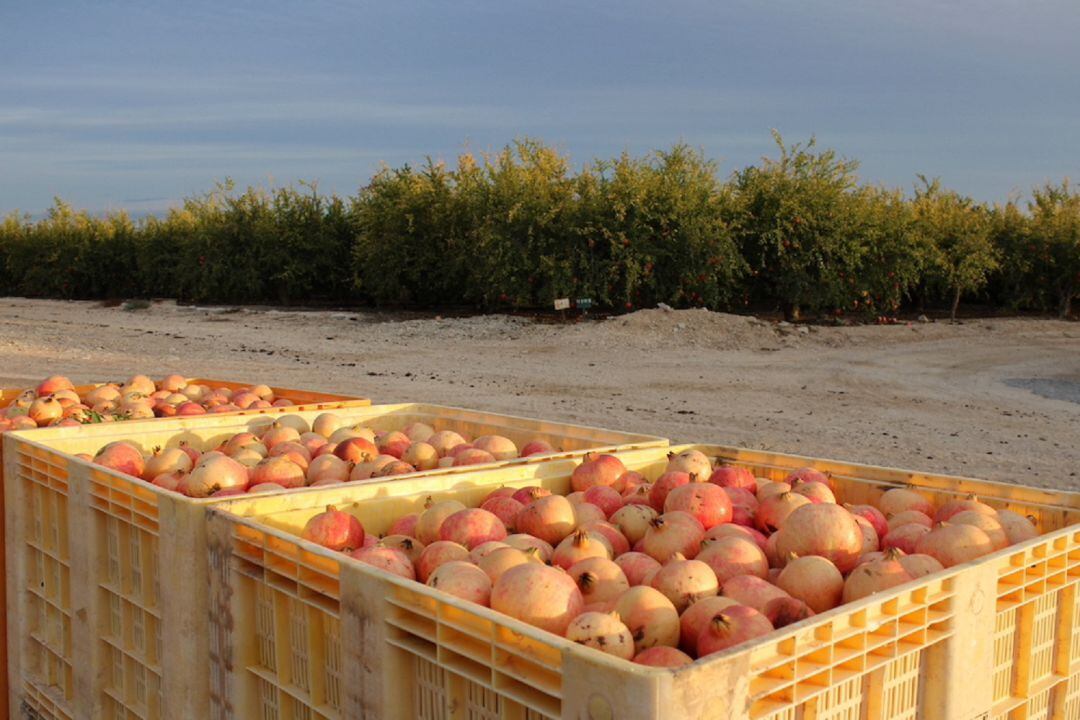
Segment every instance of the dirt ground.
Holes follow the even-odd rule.
[[[1046,319],[1000,319],[888,326],[834,327],[788,326],[752,318],[698,310],[646,310],[615,318],[561,325],[508,316],[405,318],[375,313],[181,307],[166,301],[135,312],[93,303],[41,301],[0,298],[0,386],[21,386],[55,372],[81,382],[124,378],[135,370],[158,376],[170,372],[365,395],[379,402],[420,400],[663,435],[678,441],[707,441],[1059,488],[1080,489],[1080,324]]]

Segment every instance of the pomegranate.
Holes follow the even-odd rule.
[[[328,505],[325,511],[315,515],[308,520],[301,533],[302,538],[336,551],[349,552],[363,546],[363,542],[365,535],[364,529],[358,519],[349,513],[337,510],[333,505]]]
[[[847,510],[836,504],[811,504],[798,508],[787,517],[777,534],[776,548],[782,559],[793,553],[799,556],[818,555],[831,561],[841,573],[848,573],[855,567],[863,547],[863,535],[858,524]]]
[[[790,597],[787,592],[756,576],[748,575],[731,577],[722,584],[721,594],[734,600],[741,605],[749,606],[761,612],[769,601],[778,597]]]
[[[190,457],[184,452],[177,448],[164,449],[156,448],[154,452],[145,462],[143,471],[141,475],[143,479],[150,480],[162,474],[180,472],[187,472],[192,469],[193,463]]]
[[[605,521],[593,521],[581,525],[578,529],[583,530],[598,535],[605,543],[608,547],[612,557],[625,553],[630,551],[630,544],[626,538],[622,535],[616,527]]]
[[[696,558],[708,565],[714,573],[719,583],[722,584],[731,578],[740,575],[751,575],[763,578],[767,577],[769,565],[766,556],[756,543],[748,538],[736,537],[727,537],[706,542]]]
[[[333,413],[323,413],[316,417],[312,424],[312,431],[325,438],[329,438],[336,431],[343,427],[344,423],[341,417]]]
[[[621,508],[610,516],[610,520],[628,540],[632,544],[641,539],[645,534],[651,523],[658,515],[657,511],[649,505],[635,504],[629,504]]]
[[[54,397],[50,395],[35,399],[28,408],[27,415],[31,419],[40,427],[44,427],[55,421],[60,420],[64,413],[64,409],[60,402]]]
[[[844,589],[844,577],[832,562],[822,557],[812,555],[790,559],[778,576],[776,585],[792,597],[803,601],[816,613],[822,613],[839,605]]]
[[[545,488],[537,486],[527,486],[513,491],[512,498],[526,506],[543,497],[552,495],[551,491]]]
[[[916,544],[921,537],[930,532],[930,528],[919,524],[907,524],[890,531],[881,541],[880,547],[883,551],[892,548],[898,548],[908,555],[916,552]]]
[[[481,504],[480,508],[495,515],[504,525],[508,531],[512,531],[515,526],[516,517],[524,507],[524,505],[511,497],[505,496],[500,496],[496,497],[490,497]]]
[[[179,487],[187,473],[182,471],[162,474],[151,479],[151,484],[164,489],[176,492],[180,492]]]
[[[630,630],[634,640],[636,654],[648,648],[660,645],[674,647],[678,644],[680,632],[679,615],[671,601],[656,589],[646,586],[634,586],[618,597],[614,604],[613,609]]]
[[[438,454],[434,447],[425,442],[415,442],[408,447],[402,454],[401,459],[411,465],[418,470],[430,470],[437,467],[439,458]]]
[[[429,497],[425,504],[425,510],[420,513],[416,526],[416,536],[425,546],[441,539],[440,530],[444,521],[453,514],[466,509],[463,504],[455,500],[448,500],[434,503]]]
[[[463,451],[454,456],[454,461],[453,466],[463,466],[487,464],[496,462],[496,458],[491,454],[483,450],[471,448]]]
[[[745,490],[752,494],[756,493],[757,481],[753,473],[748,468],[729,464],[720,464],[709,477],[708,482],[724,487]]]
[[[469,552],[469,561],[475,564],[479,564],[481,560],[489,554],[499,549],[511,547],[503,541],[488,541],[478,545]]]
[[[698,600],[689,605],[682,613],[680,617],[680,634],[679,647],[694,657],[697,653],[697,639],[704,627],[718,612],[738,604],[730,598],[713,595]]]
[[[71,381],[67,377],[59,375],[53,375],[42,381],[35,389],[35,394],[38,396],[48,395],[61,390],[74,391],[74,386]],[[152,384],[150,390],[153,391]]]
[[[996,510],[990,506],[978,500],[975,494],[969,494],[964,498],[952,500],[945,503],[940,507],[934,515],[934,521],[938,523],[949,521],[955,515],[961,512],[968,511],[980,512],[989,515],[996,515]]]
[[[933,508],[929,501],[913,490],[906,488],[893,488],[883,493],[878,503],[878,507],[886,518],[907,510],[914,510],[929,515],[933,515]]]
[[[655,646],[647,649],[635,655],[632,661],[636,664],[655,667],[676,668],[693,663],[692,658],[676,648],[664,646]]]
[[[571,620],[580,613],[585,602],[575,582],[565,571],[537,563],[527,563],[509,569],[501,575],[492,588],[490,605],[492,609],[523,622],[563,636]]]
[[[458,511],[446,517],[440,526],[439,539],[460,543],[471,550],[479,544],[491,541],[500,541],[506,538],[508,533],[503,523],[494,513],[478,508],[473,508]]]
[[[377,546],[384,547],[394,548],[403,552],[415,566],[419,559],[425,546],[413,537],[402,535],[386,535],[378,540]]]
[[[374,460],[354,465],[348,462],[345,466],[351,468],[348,473],[346,480],[352,482],[360,481],[372,478],[381,473],[390,466],[400,462],[388,455],[379,455]]]
[[[703,482],[711,476],[713,470],[711,462],[705,454],[697,450],[690,449],[676,454],[672,452],[668,454],[668,462],[664,473],[677,472],[683,472],[695,476],[699,482]]]
[[[510,546],[525,551],[532,549],[536,550],[541,561],[545,563],[549,563],[554,551],[553,545],[528,534],[515,534],[509,536],[505,539],[505,543]]]
[[[617,482],[616,485],[622,485],[623,487],[619,492],[625,498],[628,493],[632,493],[640,486],[647,483],[647,479],[640,472],[634,471],[626,471]]]
[[[632,491],[624,492],[623,495],[625,505],[643,505],[651,507],[650,494],[654,484],[646,482],[636,486]]]
[[[518,449],[514,442],[504,436],[494,435],[486,435],[476,438],[473,444],[475,448],[487,452],[499,461],[514,459],[519,456]]]
[[[758,486],[755,495],[759,502],[763,502],[766,498],[791,491],[791,486],[786,483],[769,481],[758,478]]]
[[[913,579],[899,560],[900,556],[897,550],[887,551],[882,559],[860,565],[851,572],[843,586],[843,602],[851,602],[868,596],[903,584]]]
[[[702,657],[725,650],[729,648],[768,634],[774,629],[769,621],[758,610],[742,605],[734,605],[716,614],[702,630],[697,640],[698,656]]]
[[[897,554],[897,559],[912,578],[919,578],[937,572],[941,571],[945,568],[939,561],[929,555],[921,554],[905,554],[898,549],[893,549]]]
[[[476,566],[464,561],[452,561],[444,564],[435,569],[425,582],[428,586],[442,591],[459,598],[484,606],[488,604],[492,588],[492,582],[484,571]]]
[[[611,552],[609,547],[599,536],[579,529],[562,540],[555,549],[551,561],[552,565],[567,569],[584,559],[592,557],[601,557],[605,559],[611,559]]]
[[[755,518],[756,527],[763,533],[770,534],[779,530],[790,515],[798,508],[811,505],[811,501],[803,495],[787,491],[775,495],[771,495],[761,500]]]
[[[731,522],[743,526],[754,527],[756,515],[759,503],[755,495],[747,489],[736,487],[724,487],[723,491],[727,494],[732,506],[732,515]]]
[[[404,453],[410,446],[412,442],[407,436],[400,432],[392,431],[381,435],[377,435],[377,446],[379,453],[393,456],[400,459]]]
[[[597,506],[604,512],[606,519],[623,507],[624,502],[621,494],[609,486],[603,485],[595,485],[584,491],[583,496],[584,501]]]
[[[660,563],[650,556],[640,552],[631,551],[616,557],[614,561],[624,573],[630,586],[634,586],[646,584],[645,579],[660,569]]]
[[[283,491],[286,489],[279,485],[272,483],[265,483],[263,484],[253,485],[248,488],[247,493],[250,494],[257,494]]]
[[[831,484],[829,475],[810,467],[803,467],[793,471],[785,478],[784,482],[792,486],[798,483],[813,482],[821,483],[831,488]]]
[[[618,480],[628,471],[622,462],[614,455],[589,453],[585,457],[583,462],[575,468],[570,478],[571,488],[575,491],[584,491],[595,486],[607,486],[619,490],[621,486],[617,487]]]
[[[372,461],[380,454],[376,446],[370,441],[365,438],[359,437],[352,437],[338,443],[333,452],[335,456],[344,461],[358,464]]]
[[[351,468],[350,464],[333,455],[323,455],[314,459],[310,464],[307,471],[308,478],[323,477],[331,477],[343,482],[349,480],[350,476]]]
[[[443,564],[454,561],[466,561],[469,557],[468,549],[457,543],[437,540],[423,548],[415,566],[415,571],[418,579],[422,582],[426,582],[434,570]]]
[[[634,643],[629,629],[615,613],[583,612],[571,621],[566,632],[566,639],[630,661],[634,654]]]
[[[94,458],[94,463],[110,469],[136,477],[142,477],[145,467],[145,462],[141,451],[132,444],[122,441],[117,441],[106,445],[98,451]]]
[[[681,511],[690,513],[702,524],[705,530],[730,521],[732,516],[732,505],[730,499],[723,489],[710,483],[696,482],[691,484],[674,488],[666,497],[664,504],[664,512]]]
[[[997,512],[997,516],[1005,531],[1010,544],[1016,544],[1038,537],[1038,531],[1036,527],[1034,516],[1025,517],[1015,512],[1003,509]]]
[[[268,457],[261,461],[253,468],[251,476],[251,484],[275,483],[287,488],[298,488],[306,485],[306,477],[303,469],[285,457]]]
[[[946,568],[965,563],[994,552],[993,543],[984,531],[972,525],[943,523],[919,539],[916,543],[915,549],[917,553],[929,555],[938,560]]]
[[[599,557],[592,557],[580,561],[569,567],[569,573],[578,586],[586,603],[603,603],[613,601],[630,587],[628,579],[620,566],[612,560]]]
[[[996,513],[991,515],[971,510],[966,510],[953,515],[948,522],[952,524],[967,524],[978,528],[984,532],[990,540],[995,551],[1005,548],[1010,544],[1006,531],[1000,522]]]
[[[409,514],[399,518],[392,523],[388,531],[387,535],[402,535],[410,537],[415,537],[415,531],[418,518],[418,514]]]
[[[280,422],[275,422],[263,433],[260,439],[263,444],[271,451],[276,444],[284,442],[299,441],[300,434],[296,429]]]
[[[450,430],[446,430],[436,432],[427,438],[426,442],[436,449],[441,457],[447,455],[449,451],[458,445],[465,444],[466,440],[459,434]]]
[[[401,433],[405,435],[412,443],[426,443],[431,436],[435,434],[434,428],[427,424],[420,422],[413,422],[402,428]]]
[[[855,516],[862,517],[872,525],[879,538],[883,538],[888,532],[890,528],[888,522],[883,513],[872,505],[858,504],[845,504],[844,507]]]
[[[516,526],[520,532],[529,534],[554,545],[560,542],[573,531],[577,524],[574,506],[562,495],[548,495],[531,502],[518,514]]]
[[[766,603],[763,613],[776,630],[801,621],[815,614],[804,601],[791,597],[777,597]]]
[[[359,548],[350,553],[351,557],[361,562],[372,566],[389,573],[411,580],[416,578],[414,566],[403,551],[395,548],[372,546]]]
[[[208,453],[183,480],[179,487],[180,492],[191,497],[207,497],[223,489],[235,488],[246,489],[250,483],[247,470],[244,466],[224,455],[213,455]]]
[[[666,562],[674,553],[680,553],[687,558],[692,559],[698,554],[704,533],[699,522],[696,526],[688,522],[680,520],[674,512],[652,519],[650,526],[641,540],[643,551],[661,563]],[[687,515],[696,523],[696,518]]]
[[[528,443],[521,448],[520,457],[524,458],[539,455],[554,453],[555,449],[550,444],[545,441],[534,440]]]
[[[703,598],[716,595],[719,589],[716,575],[707,564],[698,560],[688,560],[676,552],[652,577],[650,585],[670,599],[680,614],[691,604]]]
[[[870,522],[861,516],[851,515],[858,525],[862,534],[862,545],[860,554],[864,554],[878,550],[880,545],[879,537]]]
[[[813,481],[799,481],[792,484],[792,492],[800,494],[806,497],[816,504],[825,503],[836,503],[836,498],[829,486],[823,482]]]
[[[597,522],[605,522],[606,516],[602,509],[595,505],[585,502],[573,504],[574,515],[576,527]]]
[[[676,487],[684,486],[696,481],[696,477],[682,471],[671,471],[663,474],[654,482],[649,491],[649,504],[659,512],[662,512],[668,495]]]
[[[750,539],[764,551],[768,538],[759,531],[751,527],[732,524],[725,524],[716,526],[708,531],[704,536],[704,540],[718,540],[727,537],[737,537]]]
[[[912,510],[907,510],[888,517],[888,528],[891,530],[906,524],[918,524],[930,528],[933,526],[933,520],[923,512]]]

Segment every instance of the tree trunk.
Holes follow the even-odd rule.
[[[961,296],[961,291],[958,286],[955,291],[954,298],[952,305],[950,318],[952,322],[956,322],[956,315]]]
[[[1059,317],[1063,319],[1067,319],[1072,316],[1071,309],[1072,299],[1075,293],[1072,285],[1071,284],[1060,293],[1059,312]]]
[[[784,315],[784,319],[789,322],[797,322],[800,318],[800,309],[798,303],[786,302],[782,302],[782,310]]]

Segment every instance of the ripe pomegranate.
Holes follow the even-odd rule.
[[[422,582],[426,582],[434,570],[443,564],[454,561],[466,561],[469,557],[468,549],[457,543],[438,540],[425,546],[421,552],[415,566],[415,571],[418,579]]]
[[[504,436],[494,435],[487,435],[476,438],[474,442],[474,447],[480,450],[485,451],[492,455],[495,459],[500,461],[514,459],[519,456],[518,449],[514,442]]]
[[[338,443],[332,453],[341,460],[357,464],[369,462],[373,460],[380,454],[377,447],[370,441],[365,438],[359,437],[352,437]]]
[[[634,643],[629,629],[619,618],[616,613],[584,612],[571,621],[566,632],[566,638],[572,641],[627,660],[634,656]]]
[[[930,555],[939,561],[946,568],[965,563],[994,552],[993,543],[984,531],[972,525],[943,523],[919,539],[916,543],[915,549],[917,553]]]
[[[180,492],[191,497],[207,497],[221,490],[233,488],[246,489],[250,483],[247,468],[224,455],[213,455],[208,453],[183,480],[179,487]]]
[[[844,577],[832,562],[822,557],[812,555],[790,559],[778,576],[776,585],[792,597],[803,601],[816,613],[821,613],[839,606],[844,589]]]
[[[716,575],[707,564],[697,560],[688,560],[676,552],[653,576],[649,584],[670,599],[680,614],[691,604],[703,598],[716,595],[719,589]]]
[[[764,551],[768,538],[759,531],[751,527],[733,524],[725,524],[716,526],[708,531],[705,535],[704,540],[718,540],[727,537],[737,537],[750,539]]]
[[[659,512],[663,512],[664,504],[669,493],[677,487],[684,486],[696,481],[696,477],[682,471],[671,471],[663,474],[655,481],[649,491],[649,504]]]
[[[625,505],[636,505],[638,504],[652,507],[650,497],[653,484],[647,482],[637,485],[633,490],[622,493]]]
[[[756,493],[757,481],[753,473],[745,467],[728,464],[720,464],[709,477],[708,482],[724,487],[745,490],[752,494]]]
[[[455,500],[448,500],[435,503],[429,498],[425,506],[424,511],[420,513],[416,527],[416,537],[427,546],[441,539],[440,530],[444,521],[453,514],[466,509],[463,504]]]
[[[505,496],[498,497],[490,497],[481,504],[481,509],[494,514],[504,525],[509,532],[514,529],[517,516],[525,506],[511,497]]]
[[[978,528],[984,532],[990,540],[995,551],[1003,549],[1010,544],[1007,534],[996,513],[992,515],[970,510],[954,514],[948,522],[952,524],[967,524]]]
[[[495,549],[481,557],[477,564],[480,569],[487,574],[491,583],[496,582],[503,573],[513,567],[531,562],[541,562],[535,549],[531,549],[527,552],[508,546],[502,546]]]
[[[178,471],[159,475],[151,479],[151,484],[164,489],[180,493],[179,486],[188,472]]]
[[[836,503],[836,498],[829,486],[823,482],[815,481],[798,481],[792,484],[792,492],[803,495],[816,504],[825,503]]]
[[[492,588],[492,583],[487,574],[481,569],[467,562],[459,561],[452,561],[439,566],[429,577],[426,582],[428,586],[442,591],[459,598],[484,606],[488,605]]]
[[[573,504],[575,520],[575,525],[579,527],[588,524],[598,522],[604,522],[606,519],[606,515],[598,506],[585,502]]]
[[[645,579],[662,568],[659,562],[650,556],[640,552],[631,551],[615,557],[614,561],[624,573],[630,586],[635,586],[647,584]]]
[[[692,559],[698,554],[704,533],[699,522],[696,527],[689,522],[681,521],[674,512],[653,519],[641,542],[643,551],[661,563],[666,562],[674,553],[680,553],[687,558]],[[696,523],[696,518],[687,515]]]
[[[275,483],[287,488],[297,488],[306,486],[306,477],[303,469],[285,457],[278,456],[266,458],[258,463],[253,469],[251,475],[251,484]]]
[[[592,557],[600,557],[611,560],[611,551],[608,545],[597,535],[579,529],[562,540],[555,549],[551,560],[552,565],[568,569],[579,561]]]
[[[178,448],[171,448],[167,449],[155,448],[154,453],[146,459],[141,477],[149,481],[162,474],[180,472],[187,472],[192,469],[193,463],[190,457],[183,451]]]
[[[664,473],[677,472],[683,472],[695,476],[699,482],[704,482],[710,477],[713,471],[712,464],[705,454],[697,450],[690,449],[676,454],[672,452],[668,454],[668,462]]]
[[[882,538],[880,545],[881,550],[887,550],[891,548],[898,548],[908,555],[916,552],[916,545],[919,539],[930,532],[930,528],[919,524],[907,524],[892,530]]]
[[[870,522],[861,516],[851,515],[858,525],[862,534],[862,545],[860,555],[879,550],[880,544],[879,537]]]
[[[336,551],[349,552],[363,546],[365,534],[363,526],[357,518],[349,513],[337,510],[333,505],[328,505],[325,511],[312,516],[305,525],[301,534],[302,538]]]
[[[692,658],[676,648],[664,646],[655,646],[647,649],[635,655],[632,661],[636,664],[655,667],[676,668],[693,663]]]
[[[506,538],[508,534],[506,528],[500,519],[489,511],[478,508],[472,508],[458,511],[446,517],[440,526],[439,539],[460,543],[471,550],[481,543],[492,541],[500,541]]]
[[[526,506],[543,497],[553,495],[549,489],[537,486],[527,486],[513,491],[512,498]]]
[[[425,441],[437,450],[441,457],[447,455],[450,450],[459,445],[467,442],[459,433],[449,430],[435,432]]]
[[[752,575],[762,578],[767,577],[769,565],[764,553],[755,542],[748,538],[736,537],[726,537],[704,543],[701,551],[696,558],[709,566],[720,584],[737,575]]]
[[[277,492],[286,490],[285,488],[279,485],[272,483],[263,483],[265,484],[254,485],[250,486],[247,491],[248,494],[257,494]]]
[[[933,515],[933,508],[930,502],[913,490],[906,488],[892,488],[882,494],[878,502],[878,507],[886,518],[907,510],[914,510],[929,515]]]
[[[887,551],[882,559],[870,562],[859,566],[853,570],[844,583],[843,590],[843,603],[851,602],[905,583],[913,579],[899,560],[900,556],[897,551]]]
[[[630,630],[635,643],[635,654],[653,646],[662,645],[674,647],[678,644],[680,630],[679,615],[672,602],[658,590],[647,586],[634,586],[618,597],[613,605],[613,609]]]
[[[528,443],[521,448],[520,457],[522,458],[546,454],[554,453],[555,449],[550,444],[545,441],[534,440]]]
[[[492,609],[521,621],[563,636],[571,620],[580,613],[584,605],[582,595],[572,578],[564,571],[537,563],[527,563],[510,569],[503,573],[492,589],[490,605]]]
[[[412,580],[416,578],[414,566],[403,551],[395,548],[374,546],[370,547],[363,547],[350,553],[351,557],[363,563],[370,565],[386,572]]]
[[[54,375],[44,379],[36,388],[34,393],[38,396],[48,395],[63,390],[74,391],[74,386],[71,381],[67,377],[59,375]],[[151,386],[151,392],[154,390]]]
[[[862,517],[872,525],[879,538],[883,538],[888,532],[890,528],[888,522],[883,513],[872,505],[858,504],[843,504],[846,509],[855,516]]]
[[[801,621],[815,614],[804,601],[791,597],[777,597],[766,603],[763,613],[776,630]]]
[[[541,561],[545,563],[549,563],[553,554],[554,550],[552,545],[531,535],[521,533],[508,536],[505,540],[505,543],[510,546],[525,551],[532,549],[536,550]]]
[[[60,402],[54,397],[50,395],[38,398],[33,401],[28,409],[27,414],[39,427],[44,427],[55,421],[59,421],[63,415],[64,409]]]
[[[690,513],[702,524],[705,530],[732,520],[732,505],[730,499],[723,489],[710,483],[696,482],[691,484],[674,488],[666,497],[664,504],[664,512],[681,511]]]
[[[628,540],[632,544],[641,539],[645,534],[651,523],[658,515],[657,511],[649,505],[635,504],[629,504],[621,508],[610,516],[610,520]]]
[[[1004,509],[997,511],[997,516],[1005,531],[1010,545],[1033,539],[1039,534],[1035,524],[1034,516],[1025,517],[1012,511]]]
[[[731,577],[722,584],[721,594],[734,600],[741,605],[746,605],[762,612],[769,601],[778,597],[790,597],[787,592],[756,576],[748,575]]]
[[[616,527],[607,522],[601,521],[593,521],[582,525],[578,528],[588,532],[597,534],[607,543],[613,557],[630,551],[630,543]]]
[[[755,495],[746,489],[737,487],[724,487],[723,491],[727,494],[732,506],[732,515],[731,522],[743,526],[754,527],[756,515],[759,503]]]
[[[799,556],[816,555],[827,558],[843,573],[851,572],[862,553],[863,536],[859,526],[850,513],[837,504],[813,504],[800,507],[789,515],[777,533],[776,548],[781,558],[786,558],[793,553]]]
[[[141,477],[145,469],[145,462],[141,451],[132,444],[122,441],[117,441],[106,445],[98,451],[93,460],[94,463],[110,469],[136,477]]]
[[[619,485],[618,481],[628,471],[620,459],[610,454],[603,454],[589,453],[585,457],[583,462],[575,468],[570,478],[571,488],[575,491],[584,491],[595,486],[607,486],[620,491],[624,485]]]
[[[312,431],[325,438],[328,438],[345,424],[341,417],[333,413],[323,413],[316,417],[312,424]]]
[[[469,559],[471,563],[478,564],[485,557],[496,550],[502,548],[511,547],[504,542],[500,541],[488,541],[478,545],[469,552]]]
[[[399,518],[393,522],[387,532],[388,535],[402,535],[410,537],[415,537],[415,532],[416,526],[419,516],[418,514],[409,514]]]
[[[730,598],[714,595],[699,599],[691,604],[682,613],[680,617],[680,634],[679,647],[692,656],[697,656],[697,640],[703,628],[715,615],[723,610],[738,604]]]
[[[331,477],[343,482],[349,480],[350,476],[351,467],[348,463],[333,455],[323,455],[314,459],[310,464],[307,471],[308,478],[323,477]]]
[[[817,482],[825,485],[831,488],[831,483],[829,475],[810,467],[804,467],[792,471],[783,481],[792,486],[798,483],[807,482]]]
[[[698,656],[702,657],[725,650],[729,648],[768,634],[774,629],[769,621],[758,611],[747,606],[735,605],[719,612],[702,630],[697,640]]]
[[[898,549],[894,549],[898,557],[896,558],[912,578],[919,578],[937,572],[941,571],[945,568],[939,561],[929,555],[919,554],[904,554]]]
[[[755,518],[755,522],[757,529],[766,534],[770,534],[779,530],[790,515],[798,508],[811,505],[811,501],[807,497],[789,491],[769,496],[761,500]]]
[[[766,498],[791,491],[791,486],[786,483],[769,481],[758,478],[758,486],[755,494],[758,501],[763,502]]]
[[[455,455],[453,466],[465,466],[487,464],[496,462],[496,458],[491,454],[483,450],[475,448],[469,448]]]
[[[584,491],[584,498],[585,502],[593,504],[601,508],[607,518],[623,507],[624,501],[620,493],[611,487],[603,485],[595,485]]]
[[[990,506],[978,500],[975,494],[970,494],[963,498],[951,500],[943,504],[934,515],[934,521],[938,523],[949,521],[955,515],[961,512],[968,511],[980,512],[989,515],[996,515],[996,510]]]
[[[925,514],[919,511],[911,510],[907,510],[888,517],[888,528],[891,530],[906,524],[918,524],[930,528],[933,526],[933,520]]]
[[[421,422],[414,422],[402,427],[401,432],[413,443],[426,443],[431,436],[435,434],[435,429],[431,426]]]
[[[584,600],[588,604],[609,602],[614,600],[630,587],[629,581],[620,566],[611,560],[599,557],[583,559],[571,566],[568,572],[578,586]]]
[[[437,467],[439,458],[438,454],[434,447],[425,442],[415,442],[408,447],[402,454],[401,459],[411,465],[418,470],[430,470]]]
[[[517,515],[517,530],[529,534],[555,545],[560,542],[573,531],[577,524],[574,506],[562,495],[548,495],[531,502]]]
[[[381,547],[388,547],[400,550],[404,553],[415,566],[425,546],[413,537],[402,535],[386,535],[378,540],[377,545]]]

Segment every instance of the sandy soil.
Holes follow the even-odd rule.
[[[377,402],[428,401],[666,435],[677,441],[707,441],[1052,487],[1080,489],[1080,324],[1040,319],[999,319],[877,327],[799,327],[701,310],[647,310],[605,320],[557,325],[517,317],[407,318],[370,313],[179,307],[167,301],[137,312],[85,303],[20,300],[0,298],[0,386],[20,386],[56,371],[83,382],[125,377],[134,370],[159,375],[172,372],[368,395]]]

